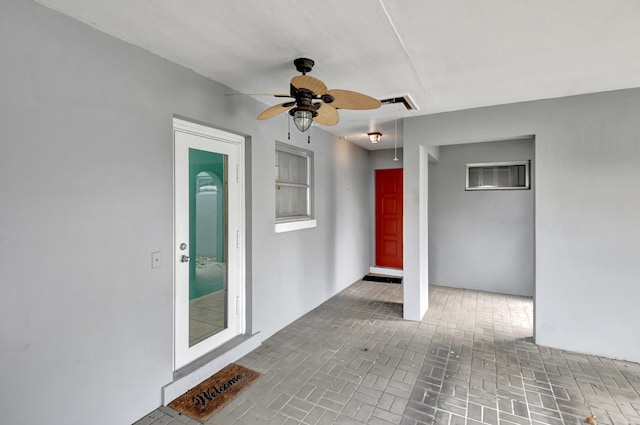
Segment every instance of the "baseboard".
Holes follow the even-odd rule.
[[[370,266],[370,273],[378,274],[382,275],[398,277],[403,277],[403,269],[388,268],[380,267],[376,267],[372,266],[371,268]]]
[[[235,338],[212,352],[179,370],[174,373],[174,380],[162,388],[162,403],[165,406],[187,391],[208,378],[229,364],[235,362],[261,345],[262,341],[262,337],[260,333],[252,335],[242,335]]]

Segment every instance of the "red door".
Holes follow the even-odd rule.
[[[376,266],[403,269],[403,169],[388,169],[375,171],[376,201]]]

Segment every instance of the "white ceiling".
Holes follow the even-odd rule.
[[[325,129],[369,149],[393,147],[394,121],[402,117],[640,86],[640,0],[329,0],[319,1],[283,0],[38,0],[38,2],[220,82],[242,93],[288,93],[289,79],[298,74],[291,62],[297,57],[309,57],[317,62],[310,75],[323,80],[329,88],[353,90],[381,99],[409,94],[420,110],[408,111],[399,105],[385,105],[374,111],[340,110],[340,124]],[[369,146],[365,132],[383,132],[382,142],[376,146]],[[271,97],[258,97],[267,107],[281,101]]]

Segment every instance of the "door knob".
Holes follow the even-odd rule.
[[[189,256],[185,255],[182,255],[180,258],[180,262],[184,263],[188,263],[189,261]]]

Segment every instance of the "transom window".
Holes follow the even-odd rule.
[[[530,161],[514,161],[510,162],[480,163],[466,164],[466,190],[501,190],[530,189],[529,167]]]

